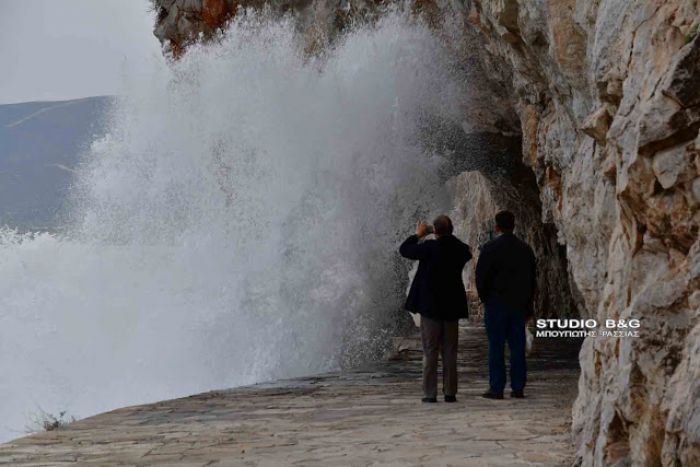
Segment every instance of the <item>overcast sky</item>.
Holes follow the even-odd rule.
[[[0,104],[40,100],[56,100],[119,93],[125,71],[133,72],[147,68],[160,54],[159,43],[152,33],[153,20],[149,8],[149,0],[0,0]]]

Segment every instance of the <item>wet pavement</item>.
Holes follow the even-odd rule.
[[[460,328],[460,385],[457,403],[422,404],[420,389],[421,355],[418,338],[394,338],[394,360],[379,362],[357,370],[206,393],[168,401],[119,409],[74,422],[62,430],[39,433],[0,445],[0,464],[48,466],[61,465],[273,466],[282,465],[317,466],[419,465],[432,466],[491,466],[570,465],[574,454],[570,439],[571,406],[575,398],[579,370],[577,358],[580,341],[563,339],[536,339],[532,355],[528,358],[529,380],[524,399],[487,400],[479,397],[487,388],[486,343],[483,327]]]

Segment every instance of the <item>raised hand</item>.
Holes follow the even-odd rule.
[[[417,222],[416,227],[415,234],[420,238],[422,238],[429,234],[431,229],[429,225],[421,221]]]

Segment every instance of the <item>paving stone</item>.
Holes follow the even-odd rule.
[[[457,404],[421,404],[420,399],[420,353],[414,353],[402,359],[375,363],[355,370],[206,393],[179,399],[120,409],[78,421],[59,431],[40,433],[0,445],[0,465],[66,465],[271,466],[287,465],[320,466],[414,465],[497,466],[567,465],[572,458],[569,432],[571,407],[576,391],[578,371],[577,348],[569,341],[543,340],[528,361],[530,373],[526,399],[493,401],[478,397],[487,388],[486,343],[483,329],[471,327],[460,330],[460,390]]]

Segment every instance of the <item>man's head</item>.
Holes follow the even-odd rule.
[[[509,211],[504,210],[497,213],[495,217],[496,228],[497,232],[504,233],[512,233],[514,229],[515,225],[515,217],[513,213]]]
[[[453,230],[453,225],[451,219],[445,215],[437,216],[433,222],[434,234],[439,237],[440,236],[448,235],[452,234]]]

